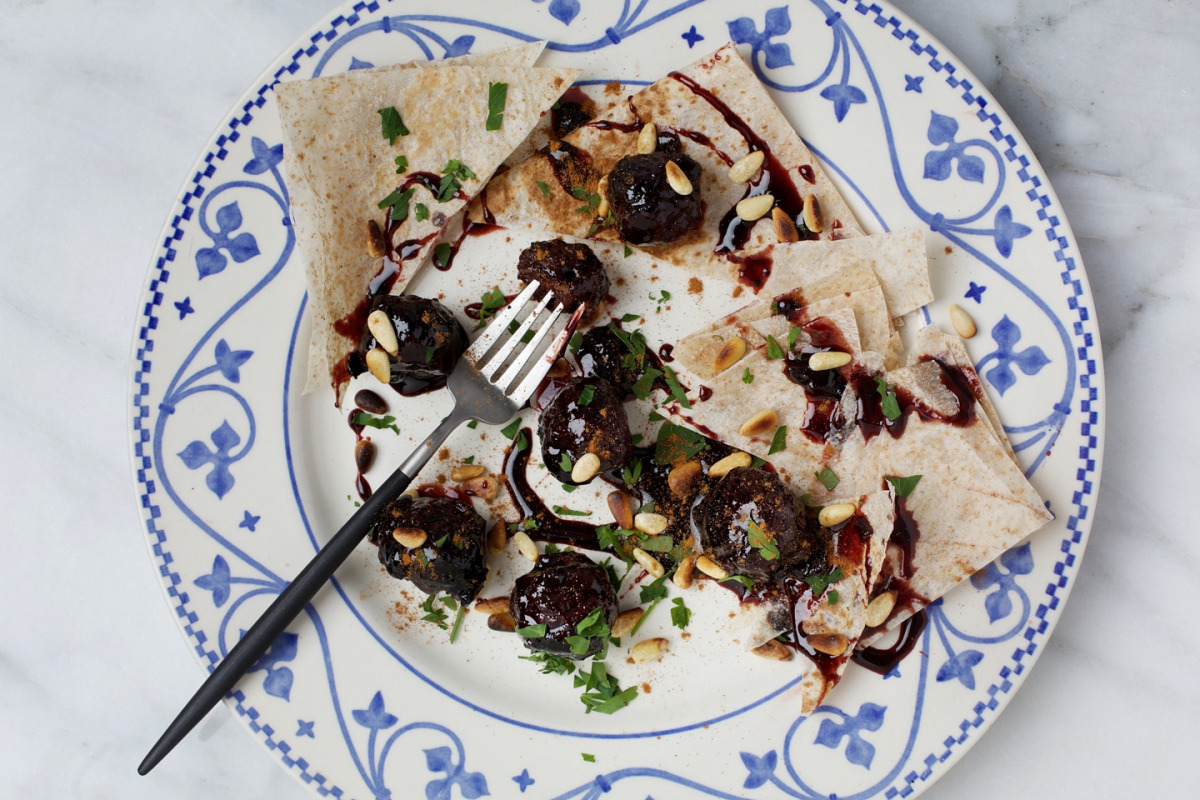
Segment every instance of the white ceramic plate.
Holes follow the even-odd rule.
[[[149,273],[132,371],[132,438],[138,491],[155,566],[188,643],[209,669],[354,507],[353,436],[328,393],[300,396],[307,331],[303,277],[286,217],[279,128],[271,88],[276,80],[491,49],[531,38],[551,41],[542,64],[581,66],[588,81],[647,82],[732,40],[738,42],[791,120],[825,162],[864,225],[872,231],[926,226],[937,300],[924,317],[944,324],[951,301],[969,309],[981,333],[968,344],[1024,464],[1057,520],[932,607],[918,650],[885,678],[853,666],[819,711],[803,717],[788,692],[796,677],[790,666],[747,657],[720,638],[726,591],[691,591],[693,623],[685,640],[661,609],[643,629],[672,639],[669,656],[651,666],[628,664],[616,649],[608,662],[623,684],[644,686],[634,704],[614,715],[585,714],[568,677],[539,674],[515,639],[488,632],[482,614],[469,614],[458,643],[411,612],[420,594],[385,575],[365,545],[241,684],[230,706],[285,767],[319,793],[341,797],[600,797],[911,797],[943,773],[997,716],[1050,636],[1084,549],[1100,466],[1104,382],[1090,293],[1070,230],[1034,156],[1002,111],[938,43],[887,5],[838,0],[744,3],[563,0],[500,3],[349,2],[307,34],[257,81],[202,155],[165,228],[162,248]],[[617,292],[619,313],[642,313],[649,338],[665,342],[744,302],[719,286],[689,298],[679,274],[606,250],[610,271],[627,279]],[[530,237],[499,234],[468,240],[449,273],[422,273],[412,290],[436,296],[459,313],[487,287],[516,288],[514,258]],[[375,431],[381,462],[367,477],[378,481],[449,408],[445,392],[391,403],[402,432]],[[421,477],[430,481],[466,454],[499,472],[505,439],[482,428],[457,433],[446,461],[434,461]],[[570,496],[572,507],[598,506],[599,493],[589,489]],[[494,572],[494,587],[522,568],[507,558]],[[665,288],[674,296],[659,314],[649,295]]]

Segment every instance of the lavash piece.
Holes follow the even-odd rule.
[[[772,262],[771,271],[758,295],[773,296],[798,287],[809,297],[810,283],[826,276],[869,269],[876,277],[883,293],[889,317],[900,317],[933,302],[926,250],[924,228],[906,230],[838,240],[805,241],[776,245],[769,253]]]
[[[701,165],[700,191],[706,210],[702,223],[683,238],[671,243],[641,248],[657,258],[689,270],[691,274],[729,280],[729,260],[716,253],[720,220],[742,197],[746,187],[728,180],[728,167],[713,148],[735,162],[751,152],[747,140],[728,123],[721,112],[674,77],[667,76],[629,97],[622,96],[597,114],[597,119],[618,123],[613,127],[584,125],[561,140],[586,152],[591,158],[592,172],[578,189],[596,194],[599,178],[607,174],[621,157],[636,152],[637,130],[625,131],[617,129],[638,119],[665,128],[697,132],[711,139],[712,149],[681,136],[681,149]],[[848,205],[733,45],[728,44],[679,72],[724,102],[762,140],[792,177],[800,194],[813,193],[818,199],[825,222],[821,238],[860,236],[862,232]],[[487,211],[502,226],[588,238],[594,216],[577,211],[581,201],[559,182],[545,153],[538,153],[492,180],[487,193]],[[744,249],[756,249],[777,241],[769,218],[756,222]],[[602,226],[591,238],[606,240],[617,238],[614,228]],[[811,167],[815,182],[809,185],[797,172],[801,166]],[[471,219],[482,222],[485,212],[479,201],[470,210]]]
[[[335,323],[351,314],[366,294],[368,282],[379,271],[380,260],[367,253],[365,229],[368,218],[386,224],[386,212],[376,205],[401,183],[394,159],[403,154],[408,161],[406,174],[429,172],[439,176],[449,159],[458,159],[477,176],[462,183],[462,190],[469,198],[476,195],[508,153],[523,140],[539,117],[575,79],[580,71],[501,65],[418,66],[353,71],[335,76],[286,82],[276,87],[284,140],[284,168],[298,242],[307,263],[313,322],[306,393],[329,381],[334,384],[339,407],[346,385],[335,377],[335,367],[357,345],[357,336],[337,332]],[[466,202],[457,198],[441,204],[420,187],[411,201],[430,205],[430,218],[419,222],[411,212],[396,236],[403,240],[427,240],[417,253],[403,262],[395,284],[405,286],[434,245],[437,232]],[[489,83],[508,83],[503,125],[496,131],[485,131]],[[378,109],[397,107],[411,133],[392,144],[382,137]],[[434,98],[453,98],[453,102],[433,105]]]

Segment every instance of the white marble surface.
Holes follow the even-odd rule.
[[[84,798],[310,797],[221,707],[149,777],[135,775],[137,761],[202,678],[169,613],[147,557],[130,478],[126,423],[129,347],[144,277],[162,222],[191,163],[235,99],[267,63],[329,9],[326,0],[169,2],[162,0],[2,2],[4,30],[0,37],[0,146],[0,327],[6,350],[0,442],[6,528],[0,570],[0,794],[9,797]],[[1195,346],[1200,282],[1200,94],[1200,4],[1183,0],[978,0],[897,0],[897,5],[927,27],[998,97],[1047,169],[1077,236],[1094,290],[1107,365],[1108,432],[1103,484],[1089,548],[1068,607],[1032,675],[993,728],[925,797],[1195,797],[1198,785],[1200,617],[1192,615],[1200,548],[1189,504],[1200,476],[1194,399],[1200,392]]]

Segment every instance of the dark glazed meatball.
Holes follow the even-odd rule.
[[[607,197],[616,219],[620,238],[632,244],[664,243],[679,239],[699,224],[703,218],[703,208],[700,196],[701,167],[686,154],[659,152],[627,156],[618,161],[608,176]],[[680,195],[668,184],[665,164],[673,160],[692,183],[693,191],[687,195]]]
[[[427,594],[448,593],[464,603],[471,602],[483,586],[488,573],[484,558],[486,524],[470,504],[444,497],[417,497],[401,495],[388,503],[375,518],[372,539],[379,547],[379,560],[393,577],[409,580]],[[424,543],[410,549],[400,542],[406,537],[419,536],[418,531],[425,534]]]
[[[569,311],[580,305],[586,307],[580,325],[588,325],[597,317],[609,292],[610,284],[603,265],[587,245],[556,239],[533,243],[521,253],[518,260],[517,275],[520,280],[527,283],[535,279],[554,294],[555,299]]]
[[[730,471],[712,490],[697,509],[696,519],[702,549],[729,573],[745,575],[755,580],[769,580],[784,563],[790,565],[807,561],[815,549],[809,537],[804,517],[797,515],[792,495],[775,474],[748,467],[739,467]]]
[[[629,463],[633,454],[632,436],[621,399],[611,384],[599,378],[571,378],[550,401],[540,415],[538,428],[543,462],[552,475],[563,483],[575,483],[571,476],[574,465],[587,453],[594,453],[600,459],[600,471],[618,469]],[[569,463],[562,461],[565,453]]]
[[[395,331],[398,344],[398,353],[388,355],[391,377],[390,383],[402,383],[409,380],[438,384],[443,383],[467,347],[467,336],[452,312],[436,300],[409,295],[382,295],[373,299],[370,311],[382,310],[387,314]],[[380,346],[368,328],[360,342],[360,353],[365,354]]]
[[[572,652],[566,638],[578,635],[577,625],[598,608],[602,609],[602,618],[608,626],[612,625],[618,614],[617,598],[606,571],[580,552],[560,552],[541,556],[531,571],[517,579],[510,600],[510,610],[518,628],[546,624],[546,636],[523,639],[527,648],[544,651],[576,660],[581,660],[599,652],[605,642],[599,637],[592,637],[583,653]]]
[[[632,386],[641,377],[642,371],[635,356],[608,326],[589,329],[584,333],[576,356],[580,369],[585,377],[594,377],[606,379],[625,397],[632,397]]]

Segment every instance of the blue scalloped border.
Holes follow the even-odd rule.
[[[1080,268],[1067,236],[1059,231],[1061,220],[1052,210],[1054,203],[1039,176],[1029,173],[1030,159],[1018,153],[1018,139],[1003,132],[1001,117],[987,110],[988,100],[976,92],[971,82],[956,75],[958,69],[932,45],[921,43],[921,34],[878,4],[866,4],[853,0],[835,0],[889,31],[896,40],[908,40],[908,48],[936,73],[944,73],[948,86],[962,89],[962,101],[977,108],[976,117],[992,125],[992,138],[1007,145],[1004,157],[1021,165],[1016,175],[1030,187],[1026,197],[1041,206],[1036,215],[1046,223],[1045,238],[1055,245],[1055,259],[1063,265],[1061,280],[1072,292],[1067,306],[1078,314],[1072,332],[1081,343],[1075,352],[1084,367],[1078,377],[1084,444],[1078,452],[1082,465],[1075,474],[1080,488],[1073,493],[1074,512],[1065,523],[1070,535],[1061,541],[1062,558],[1053,567],[1058,579],[1046,585],[1047,600],[1033,612],[1038,621],[1023,632],[1027,644],[1013,651],[1013,665],[1001,668],[1001,681],[985,689],[988,700],[975,704],[973,717],[965,718],[959,725],[960,734],[946,737],[943,751],[925,756],[923,770],[905,773],[902,784],[886,790],[885,798],[908,797],[934,773],[936,765],[948,761],[1000,705],[999,696],[1010,692],[1014,684],[1010,678],[1025,672],[1025,658],[1033,656],[1039,645],[1036,639],[1048,630],[1047,615],[1061,604],[1060,592],[1070,584],[1067,572],[1075,567],[1078,557],[1075,549],[1087,539],[1084,524],[1090,509],[1085,500],[1094,494],[1099,476],[1100,390],[1094,383],[1101,368],[1094,335],[1084,329],[1090,318]],[[339,35],[339,29],[357,26],[363,13],[379,11],[379,2],[356,2],[350,15],[340,14],[323,29],[310,35],[310,45],[294,51],[289,62],[273,73],[271,82],[261,85],[228,122],[229,132],[218,135],[185,188],[178,211],[167,225],[163,245],[165,252],[156,260],[148,280],[141,324],[136,338],[131,401],[134,469],[152,552],[157,559],[159,572],[186,636],[195,642],[194,649],[210,670],[220,657],[206,646],[207,635],[194,627],[199,617],[187,609],[188,593],[179,589],[182,579],[171,567],[174,559],[165,548],[168,534],[157,525],[161,512],[151,497],[157,492],[148,447],[151,436],[146,424],[150,417],[148,376],[158,321],[155,311],[165,299],[159,287],[168,282],[177,253],[172,244],[183,238],[182,224],[195,214],[194,204],[205,195],[204,182],[215,173],[214,161],[223,161],[227,154],[225,145],[240,138],[239,128],[249,124],[280,76],[297,72],[303,59],[310,58]],[[307,761],[290,757],[291,748],[270,726],[258,723],[259,713],[240,692],[234,692],[235,709],[287,767],[296,769],[300,778],[324,796],[342,797],[343,792],[323,775],[311,771]]]

